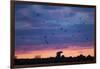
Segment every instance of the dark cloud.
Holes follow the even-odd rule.
[[[56,7],[45,5],[32,5],[20,4],[16,4],[15,9],[15,45],[17,49],[22,49],[26,50],[25,49],[29,50],[28,48],[23,49],[25,48],[22,46],[28,46],[29,44],[30,49],[35,50],[33,49],[37,50],[42,49],[42,44],[47,44],[46,47],[46,48],[50,48],[49,45],[54,44],[61,44],[63,45],[64,43],[69,44],[73,44],[85,42],[93,43],[94,41],[94,13],[95,9],[92,8],[68,7],[63,6],[65,7],[54,6]],[[51,48],[61,48],[61,46],[57,46],[53,47],[51,45]],[[64,46],[62,48],[66,47],[68,46]],[[37,47],[34,46],[37,45]],[[44,49],[44,46],[43,47]]]

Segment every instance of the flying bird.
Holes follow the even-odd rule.
[[[47,37],[48,36],[44,36],[45,43],[48,44]]]
[[[45,43],[48,44],[48,42],[49,41],[45,40]]]
[[[61,28],[59,29],[63,31],[63,28]]]

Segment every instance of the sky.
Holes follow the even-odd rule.
[[[43,58],[50,57],[55,57],[57,51],[63,51],[63,55],[68,56],[76,56],[82,54],[86,56],[89,55],[94,56],[94,39],[95,37],[94,32],[95,34],[94,28],[94,24],[95,10],[94,8],[80,7],[62,6],[41,5],[39,4],[28,4],[16,3],[15,6],[15,56],[18,58],[34,58],[34,57],[39,55]]]

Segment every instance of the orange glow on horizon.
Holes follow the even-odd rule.
[[[25,53],[15,53],[15,55],[18,59],[23,58],[29,58],[27,59],[35,58],[37,56],[41,56],[41,58],[54,57],[56,56],[56,52],[59,51],[63,51],[62,55],[64,55],[66,57],[73,56],[77,56],[81,54],[85,55],[83,56],[88,56],[89,55],[94,56],[94,48],[90,48],[78,49],[70,49],[64,48],[66,49],[55,49],[51,50],[53,49],[47,50],[45,50],[33,51]]]

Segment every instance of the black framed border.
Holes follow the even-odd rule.
[[[10,12],[11,16],[11,37],[10,35],[11,39],[11,68],[21,68],[34,67],[38,67],[51,66],[67,65],[71,65],[82,64],[87,64],[96,63],[96,6],[94,5],[86,5],[72,4],[56,3],[42,2],[35,2],[31,1],[33,2],[27,1],[11,1],[11,14]],[[66,8],[66,6],[71,7],[81,7],[94,8],[95,10],[94,14],[95,12],[94,20],[94,33],[95,31],[94,36],[94,43],[95,41],[94,46],[94,61],[92,62],[85,62],[81,63],[83,62],[75,63],[77,62],[69,63],[65,64],[67,63],[58,63],[44,64],[39,64],[33,65],[35,64],[31,65],[15,65],[15,58],[14,60],[15,56],[15,5],[16,3],[23,4],[27,4],[34,5],[32,4],[40,5],[44,5],[57,6],[63,6],[61,7],[65,6]]]

